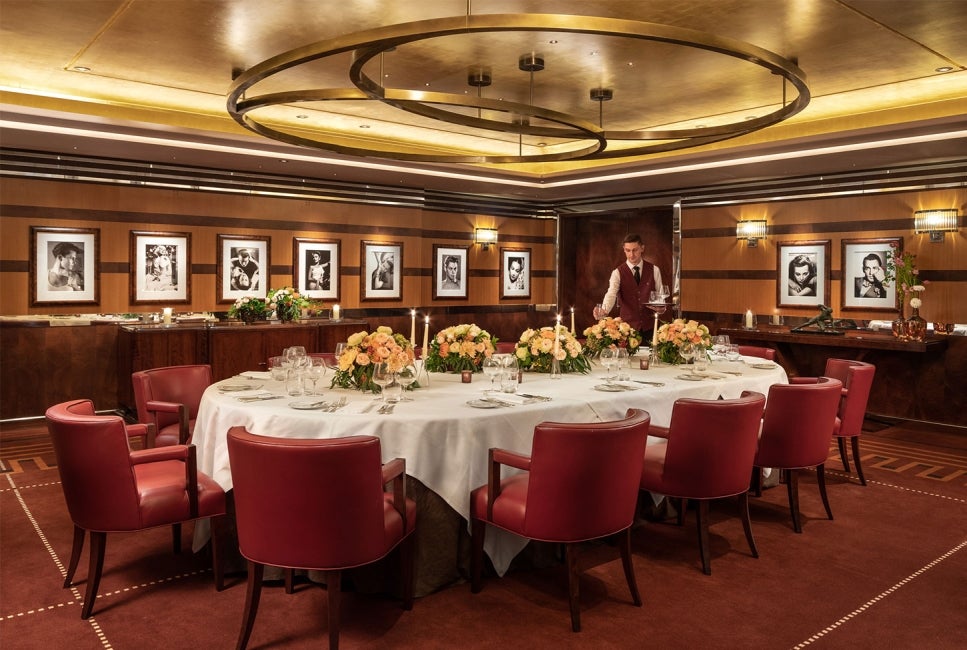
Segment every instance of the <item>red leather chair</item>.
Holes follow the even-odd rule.
[[[156,426],[156,445],[160,446],[180,444],[186,444],[190,442],[202,395],[212,382],[212,374],[210,365],[180,365],[147,370],[131,373],[139,422],[152,423]]]
[[[742,523],[753,557],[758,557],[748,512],[748,491],[765,399],[761,393],[745,391],[738,399],[720,400],[678,399],[674,404],[669,428],[653,426],[648,435],[666,438],[666,442],[646,447],[640,486],[643,490],[683,500],[679,522],[683,523],[685,500],[698,500],[697,521],[703,573],[711,575],[708,534],[709,500],[738,496]]]
[[[637,490],[650,417],[646,411],[629,409],[625,420],[587,424],[541,423],[535,429],[530,457],[497,448],[489,449],[489,482],[471,492],[471,572],[473,593],[480,592],[486,524],[493,525],[525,538],[565,544],[568,571],[570,609],[573,632],[580,631],[579,588],[576,543],[614,535],[620,535],[620,549],[625,575],[635,605],[641,605],[630,554],[630,528],[634,521]],[[504,479],[499,478],[501,464],[526,471]]]
[[[739,345],[738,348],[739,354],[743,356],[751,356],[765,359],[771,361],[775,361],[776,355],[776,350],[771,348],[745,345]]]
[[[331,439],[294,439],[269,437],[251,434],[242,427],[233,427],[228,434],[228,449],[233,479],[239,549],[248,562],[248,589],[237,649],[246,648],[258,609],[265,564],[291,569],[310,569],[324,571],[327,585],[330,648],[338,648],[340,607],[341,570],[376,562],[400,545],[403,577],[404,609],[412,608],[413,588],[413,534],[416,522],[415,502],[405,498],[405,461],[399,458],[382,465],[379,439],[368,435]],[[392,483],[392,493],[383,492],[386,483]]]
[[[838,447],[845,471],[850,473],[846,444],[847,439],[851,441],[852,454],[861,485],[865,486],[866,482],[861,465],[859,446],[859,438],[861,434],[868,400],[875,372],[875,366],[864,362],[831,358],[827,360],[824,375],[842,381],[843,386],[837,425],[832,433],[837,439]]]
[[[91,400],[77,400],[56,405],[47,410],[46,419],[55,452],[65,498],[74,526],[73,548],[63,587],[70,587],[81,553],[86,532],[90,532],[90,559],[86,592],[80,616],[85,620],[91,615],[103,568],[107,533],[136,531],[161,526],[172,525],[175,552],[180,553],[181,522],[212,517],[212,551],[216,590],[223,588],[223,574],[220,559],[226,503],[225,493],[210,477],[197,471],[194,446],[179,445],[133,451],[129,449],[127,432],[122,418],[115,416],[96,416]]]
[[[828,518],[833,519],[826,490],[824,464],[829,454],[829,446],[839,407],[842,383],[836,379],[821,377],[817,378],[796,378],[793,384],[775,384],[770,388],[762,424],[762,429],[754,462],[756,468],[768,467],[786,472],[786,482],[790,508],[795,532],[802,533],[798,493],[798,477],[800,468],[815,467],[819,490]],[[762,475],[758,470],[754,474],[754,482]]]
[[[336,357],[333,353],[309,353],[309,357],[314,358],[318,358],[322,359],[327,367],[331,369],[338,366],[338,361]]]

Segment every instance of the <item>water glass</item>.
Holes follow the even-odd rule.
[[[268,367],[271,374],[271,378],[276,381],[284,382],[286,378],[285,358],[281,356],[275,356],[268,359]]]
[[[392,382],[385,386],[383,388],[384,401],[388,403],[397,403],[402,401],[403,387],[398,381],[396,381],[394,376]]]
[[[300,396],[305,394],[304,383],[304,371],[302,367],[290,367],[286,368],[285,386],[287,394],[291,396]]]
[[[739,352],[739,346],[736,344],[731,344],[728,349],[726,356],[727,360],[731,362],[736,362],[741,360],[741,356]]]
[[[507,369],[500,373],[500,390],[505,393],[516,393],[517,389],[517,375],[516,371]]]

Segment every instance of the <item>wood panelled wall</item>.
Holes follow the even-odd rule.
[[[499,304],[509,311],[526,311],[532,303],[556,303],[556,221],[423,211],[418,209],[186,191],[54,181],[3,179],[0,212],[0,315],[147,312],[160,310],[160,306],[132,305],[129,297],[130,231],[141,230],[191,233],[191,304],[175,306],[176,311],[226,311],[231,303],[216,303],[216,235],[271,235],[269,288],[292,284],[292,241],[294,237],[334,238],[341,242],[341,271],[340,304],[349,316],[362,306],[367,313],[394,317],[415,308],[428,313]],[[100,306],[30,306],[29,301],[29,242],[31,225],[100,228]],[[432,300],[433,244],[471,244],[474,226],[497,227],[500,242],[486,251],[471,245],[468,261],[468,300]],[[402,301],[360,301],[360,244],[362,240],[403,242]],[[531,298],[499,300],[500,251],[502,247],[531,248]]]
[[[944,243],[931,243],[928,235],[914,235],[913,213],[917,210],[937,208],[957,208],[962,216],[967,206],[967,190],[960,189],[903,192],[853,197],[816,199],[696,208],[682,207],[682,277],[681,298],[683,310],[691,314],[739,314],[750,308],[762,318],[767,318],[777,311],[777,242],[831,240],[831,282],[830,305],[838,318],[893,320],[896,312],[842,310],[842,240],[847,239],[902,237],[904,250],[916,253],[922,279],[928,282],[920,315],[930,321],[967,323],[967,233],[963,229],[964,217],[960,217],[961,231],[946,234]],[[769,236],[752,249],[735,237],[736,222],[750,219],[766,219]],[[792,317],[810,317],[819,312],[815,307],[783,307],[779,313]]]

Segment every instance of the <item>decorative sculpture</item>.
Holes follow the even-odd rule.
[[[825,305],[820,305],[820,314],[791,329],[791,331],[798,332],[829,334],[833,335],[845,333],[840,330],[851,329],[858,329],[855,321],[851,319],[834,319],[832,316],[832,308]],[[811,330],[805,328],[815,326],[819,329]]]

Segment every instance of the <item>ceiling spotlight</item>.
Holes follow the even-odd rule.
[[[530,72],[536,72],[544,70],[545,66],[543,57],[532,53],[528,54],[520,55],[518,66],[521,71]]]

